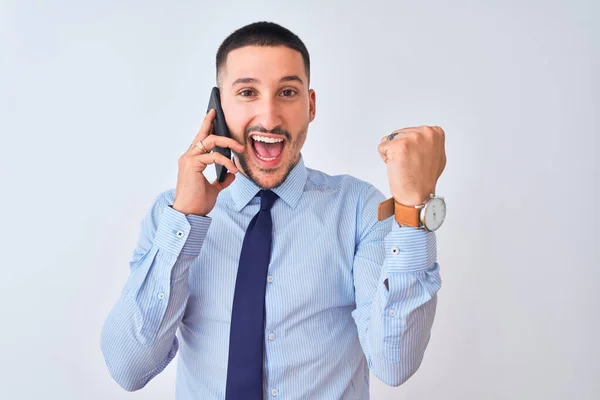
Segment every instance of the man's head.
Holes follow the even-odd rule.
[[[245,146],[245,152],[236,155],[236,163],[241,172],[263,188],[272,188],[280,185],[300,159],[300,152],[306,138],[308,126],[315,116],[315,92],[309,88],[310,70],[309,54],[302,41],[290,31],[274,23],[258,22],[239,29],[226,38],[219,48],[216,59],[217,83],[221,93],[221,101],[227,124],[234,138]]]

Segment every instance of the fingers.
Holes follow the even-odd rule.
[[[198,148],[194,145],[199,141],[207,137],[211,133],[212,127],[213,122],[216,116],[216,111],[212,108],[206,115],[200,128],[190,148]]]
[[[439,156],[438,162],[435,164],[438,171],[438,176],[440,176],[444,169],[446,164],[445,145],[445,132],[440,126],[422,126],[417,128],[407,128],[395,131],[391,134],[383,137],[378,147],[378,151],[381,158],[386,163],[391,160],[408,158],[411,154],[415,155],[419,153],[429,154],[433,157]]]
[[[241,154],[244,151],[245,147],[234,139],[222,136],[211,134],[202,140],[202,144],[207,152],[211,152],[216,147],[229,148]],[[199,154],[203,154],[203,151],[199,147],[194,145],[190,150],[191,155]]]
[[[234,173],[238,172],[237,168],[231,159],[228,158],[217,152],[211,152],[213,153],[202,154],[195,157],[194,158],[195,161],[204,165],[204,169],[207,165],[215,163],[224,166],[228,170]]]
[[[408,150],[410,140],[410,136],[416,136],[417,131],[409,130],[400,130],[402,131],[397,131],[383,138],[381,142],[378,146],[378,151],[383,161],[387,163],[391,156],[389,152],[390,149],[395,149],[394,153],[399,153],[400,155],[405,154]],[[411,127],[406,129],[412,129]]]
[[[424,137],[429,127],[424,126],[420,127],[411,127],[398,130],[395,131],[390,134],[383,137],[378,147],[378,151],[383,161],[387,163],[392,156],[402,156],[406,155],[413,143],[419,145],[424,141]],[[389,149],[393,149],[394,154],[390,154]]]
[[[394,139],[400,136],[402,136],[410,132],[418,132],[420,128],[416,127],[408,127],[410,128],[406,128],[398,130],[393,131],[391,134],[386,135],[382,137],[381,142],[389,141]]]
[[[388,159],[388,149],[390,148],[390,144],[392,144],[386,140],[387,141],[382,142],[378,147],[378,150],[379,154],[383,161],[387,163]]]
[[[222,183],[217,180],[219,179],[215,179],[211,184],[215,189],[218,193],[227,187],[234,181],[235,177],[235,175],[231,173],[227,173],[223,182]]]
[[[444,132],[442,128],[438,126],[423,126],[419,127],[409,127],[394,131],[390,134],[383,136],[380,143],[393,140],[399,137],[405,136],[408,134],[427,134],[432,133],[444,136]]]

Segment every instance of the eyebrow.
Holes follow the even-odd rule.
[[[239,78],[235,80],[232,84],[232,86],[235,86],[245,84],[260,84],[260,80],[254,78],[248,77],[244,78]],[[281,78],[279,82],[289,82],[294,81],[298,82],[303,85],[304,83],[302,79],[299,76],[295,75],[288,75],[290,76],[285,76]]]
[[[284,82],[296,81],[303,85],[304,83],[302,79],[299,76],[295,75],[289,75],[291,76],[286,76],[281,78],[279,83]]]

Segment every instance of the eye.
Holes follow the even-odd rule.
[[[282,97],[291,97],[298,93],[294,90],[290,89],[285,89],[287,90],[284,90],[280,93],[284,96]]]
[[[239,92],[239,94],[243,97],[251,97],[254,93],[253,91],[249,89],[246,89]]]

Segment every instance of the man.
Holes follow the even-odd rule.
[[[385,196],[372,185],[347,175],[333,176],[305,167],[301,154],[309,123],[316,117],[315,90],[309,89],[310,65],[307,49],[297,36],[279,25],[264,22],[248,25],[231,34],[218,49],[216,66],[222,106],[232,139],[211,134],[216,111],[210,110],[190,148],[180,158],[176,189],[161,193],[142,222],[140,237],[130,265],[131,274],[118,302],[104,323],[101,345],[110,374],[124,389],[132,391],[142,388],[178,354],[176,399],[347,399],[369,399],[369,370],[388,385],[399,386],[418,369],[430,336],[440,283],[434,232],[443,218],[443,203],[434,195],[436,183],[445,166],[444,134],[440,127],[405,128],[382,138],[378,150],[386,165],[393,199],[383,202]],[[230,170],[223,182],[209,183],[202,173],[213,162]],[[217,146],[233,150],[233,161],[212,150]],[[427,203],[425,228],[417,206]],[[428,206],[436,200],[437,209]]]

